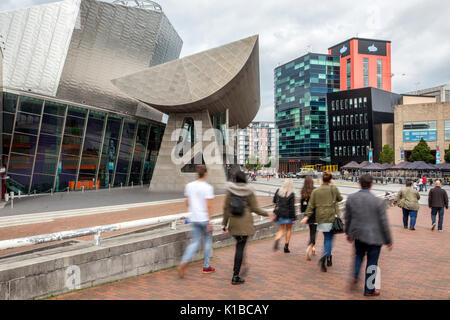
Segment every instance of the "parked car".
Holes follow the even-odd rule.
[[[296,176],[298,179],[303,178],[307,177],[305,176],[310,176],[314,179],[319,178],[317,177],[321,174],[320,173],[316,171],[311,169],[312,168],[302,168],[296,175]]]

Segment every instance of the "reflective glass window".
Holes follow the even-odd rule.
[[[82,141],[82,138],[69,136],[64,136],[62,145],[62,149],[61,153],[70,155],[74,155],[79,156],[80,154],[81,145]]]
[[[66,122],[65,129],[64,133],[68,135],[77,136],[83,136],[85,121],[85,119],[83,119],[71,116],[67,116]]]
[[[103,133],[104,123],[106,115],[105,113],[98,112],[94,111],[90,111],[89,114],[88,121],[86,129],[86,138],[88,138],[91,140],[95,140],[102,141],[103,136],[102,138]]]
[[[44,113],[60,116],[65,116],[67,105],[54,102],[50,101],[45,101],[44,109]]]
[[[19,100],[19,111],[41,115],[43,104],[44,101],[42,100],[30,97],[21,96]]]
[[[107,140],[111,139],[115,139],[118,140],[119,138],[122,120],[122,119],[118,117],[113,115],[109,115],[108,118],[106,131],[105,136]]]
[[[33,162],[33,157],[31,156],[12,153],[11,153],[9,157],[10,157],[8,172],[8,176],[10,172],[11,173],[14,173],[27,175],[31,175],[32,168]]]
[[[58,155],[61,143],[61,137],[53,136],[54,135],[41,134],[39,138],[38,147],[37,153],[43,154],[47,154],[56,156]]]
[[[105,156],[102,156],[100,163],[98,174],[98,178],[99,182],[101,188],[105,188],[109,186],[112,183],[114,170],[114,161],[110,161],[109,157]]]
[[[127,174],[116,173],[116,175],[114,181],[114,186],[121,186],[121,185],[125,186],[126,184],[126,182]]]
[[[75,184],[76,176],[74,175],[64,174],[60,174],[56,177],[55,190],[56,191],[66,191],[69,186],[73,191]]]
[[[75,156],[65,155],[61,155],[61,170],[60,168],[61,173],[67,174],[76,175],[78,167],[78,165],[79,157]]]
[[[58,157],[45,154],[37,154],[36,157],[34,168],[34,173],[54,175],[55,174],[58,161]]]
[[[41,132],[42,133],[46,133],[54,135],[61,135],[62,133],[64,122],[64,118],[50,115],[46,114],[44,114],[42,119]]]
[[[34,156],[36,148],[37,138],[36,136],[28,135],[19,133],[15,133],[13,137],[11,152],[26,154]]]
[[[18,111],[16,118],[15,131],[18,132],[26,133],[36,135],[38,134],[40,122],[40,116],[38,115],[27,114],[19,112]]]
[[[73,106],[69,106],[68,108],[67,115],[70,116],[78,117],[84,119],[86,118],[87,110],[88,109]]]
[[[12,112],[10,113],[15,113],[16,111],[18,96],[14,94],[4,92],[3,95],[3,111]]]
[[[30,191],[30,193],[36,192],[37,193],[50,193],[53,186],[54,180],[54,176],[50,175],[46,175],[38,174],[35,173],[33,176],[32,183]]]
[[[12,133],[13,128],[14,120],[15,115],[11,113],[3,112],[3,133]]]
[[[12,137],[12,135],[7,134],[3,134],[2,138],[3,142],[2,140],[3,145],[2,152],[4,155],[8,155],[10,150],[10,146]]]
[[[117,163],[117,167],[116,172],[126,174],[128,174],[131,157],[133,150],[134,139],[136,128],[136,121],[126,119],[124,122],[121,144],[120,145],[119,157]]]
[[[134,175],[131,179],[135,185],[136,184],[140,183],[139,173],[141,172],[144,158],[145,154],[145,150],[147,146],[147,142],[149,130],[149,125],[144,123],[139,123],[134,152],[131,170],[131,173],[139,175]]]
[[[164,133],[164,127],[158,125],[152,124],[150,131],[150,136],[147,149],[144,166],[144,171],[143,178],[144,184],[148,184],[151,179],[158,154],[162,137]]]
[[[13,174],[8,173],[9,178],[5,182],[6,187],[9,192],[12,191],[16,194],[18,194],[19,189],[22,194],[28,194],[30,181],[30,176]]]

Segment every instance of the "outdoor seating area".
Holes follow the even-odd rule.
[[[394,183],[404,184],[409,180],[415,181],[425,175],[428,179],[430,186],[437,178],[445,185],[450,185],[450,163],[446,163],[435,165],[429,164],[422,161],[409,162],[405,161],[401,162],[396,165],[386,164],[372,163],[365,161],[359,164],[353,160],[340,168],[340,178],[344,180],[356,182],[360,175],[370,173],[374,178],[377,183],[385,184]]]

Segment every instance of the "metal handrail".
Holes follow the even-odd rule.
[[[180,213],[180,214],[137,220],[105,225],[53,233],[0,241],[0,250],[4,250],[16,248],[69,239],[82,237],[91,235],[95,235],[94,240],[94,245],[100,245],[100,233],[116,231],[139,227],[144,227],[164,223],[170,223],[172,229],[176,229],[177,222],[183,219],[188,219],[191,213]],[[219,218],[223,213],[212,215],[211,224],[215,225],[221,222]],[[345,204],[345,200],[339,203],[340,210]],[[260,207],[263,208],[272,207],[274,204],[270,204]],[[294,205],[297,207],[301,204],[298,203]],[[257,216],[253,212],[252,216]],[[261,221],[265,218],[261,216]]]

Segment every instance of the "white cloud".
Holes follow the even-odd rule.
[[[448,14],[450,10],[450,1],[432,0],[401,0],[397,1],[383,0],[376,1],[330,0],[309,1],[301,0],[229,0],[225,1],[213,0],[159,0],[164,11],[184,41],[182,57],[255,34],[260,34],[261,108],[256,120],[273,120],[273,69],[280,63],[284,63],[305,53],[310,44],[313,52],[326,53],[328,47],[354,36],[375,38],[392,41],[392,53],[393,91],[400,93],[415,90],[418,82],[420,87],[429,87],[450,82],[450,50]],[[9,10],[40,3],[53,2],[48,0],[1,0],[0,10]]]

